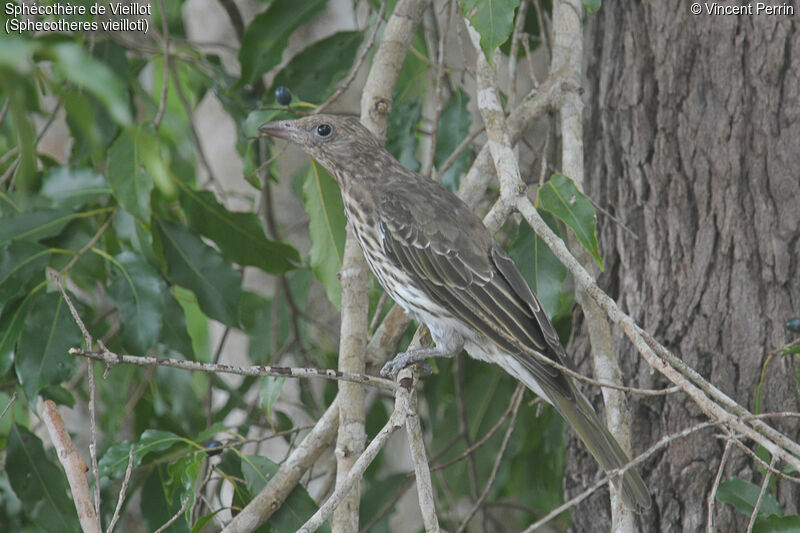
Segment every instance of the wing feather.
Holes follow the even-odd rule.
[[[440,233],[423,232],[408,208],[394,203],[382,204],[382,230],[384,250],[389,258],[417,281],[417,285],[431,298],[446,308],[456,317],[481,333],[505,352],[515,357],[532,373],[543,389],[552,391],[568,398],[574,397],[574,389],[569,380],[557,369],[539,360],[532,352],[542,354],[563,365],[568,364],[557,335],[541,306],[512,261],[489,236],[485,229],[487,246],[483,255],[472,261],[467,261],[454,242],[450,242]],[[386,213],[387,206],[395,212]]]

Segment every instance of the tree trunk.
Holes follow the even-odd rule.
[[[599,214],[600,243],[607,267],[599,282],[636,321],[737,402],[752,409],[757,385],[768,353],[790,341],[783,322],[800,312],[800,37],[790,15],[722,16],[691,14],[689,2],[604,2],[600,11],[588,17],[586,105],[584,115],[586,192],[617,220]],[[641,467],[654,497],[654,506],[639,518],[642,531],[702,531],[707,527],[707,504],[725,444],[719,429],[710,428],[676,441]],[[632,447],[637,455],[662,437],[706,419],[688,397],[679,393],[664,397],[629,396],[633,408]],[[774,358],[766,368],[761,411],[798,411],[797,358]],[[668,382],[648,367],[618,331],[615,338],[628,385],[663,388]],[[603,491],[573,513],[574,531],[608,531],[608,494]],[[595,478],[596,468],[586,452],[574,445],[568,455],[568,494],[575,494]],[[734,446],[721,479],[737,476],[760,485],[760,466]],[[748,519],[728,505],[716,502],[714,521],[716,531],[744,531]],[[795,484],[780,480],[775,492],[786,513],[799,513],[800,492]],[[570,351],[584,370],[589,369],[585,334],[577,327]],[[770,421],[796,440],[800,435],[796,420]],[[596,401],[600,391],[592,390],[589,395]]]

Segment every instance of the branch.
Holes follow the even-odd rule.
[[[406,415],[406,428],[411,456],[414,467],[419,504],[426,533],[438,532],[440,530],[434,504],[434,496],[429,467],[426,455],[422,430],[419,420],[417,408],[417,397],[416,392],[412,387],[408,400],[409,404]]]
[[[73,355],[77,355],[103,362],[111,366],[118,364],[129,364],[139,366],[161,366],[197,372],[220,373],[261,377],[266,376],[300,378],[307,378],[320,377],[341,381],[369,385],[386,390],[392,391],[397,389],[398,385],[390,380],[374,376],[339,371],[332,369],[286,367],[261,365],[239,366],[220,363],[205,363],[194,361],[152,356],[120,355],[108,350],[100,351],[91,351],[72,347],[68,352]]]
[[[351,229],[348,229],[340,278],[342,287],[341,306],[341,330],[339,350],[339,370],[344,372],[363,373],[365,369],[365,349],[367,340],[369,272],[364,258]],[[364,390],[361,385],[342,382],[339,386],[340,398],[339,430],[336,443],[335,454],[337,460],[336,485],[338,491],[354,464],[355,460],[363,450],[366,444]],[[347,505],[341,506],[335,514],[331,525],[334,533],[358,530],[360,493],[357,483],[355,488],[347,497]]]
[[[386,127],[392,106],[392,96],[402,65],[427,2],[423,0],[399,0],[392,15],[387,23],[383,36],[373,60],[373,66],[363,88],[361,103],[361,121],[380,141],[385,141]]]
[[[557,257],[570,271],[577,285],[596,301],[617,327],[621,329],[652,368],[657,370],[688,394],[707,416],[762,445],[770,452],[800,470],[800,458],[794,455],[798,445],[760,420],[752,418],[752,414],[709,383],[682,361],[640,328],[631,317],[621,311],[615,302],[597,286],[593,279],[569,252],[564,243],[544,222],[527,197],[519,196],[515,201],[516,208]],[[741,420],[749,420],[759,431]],[[719,402],[712,401],[709,395]]]
[[[558,0],[553,7],[553,51],[551,72],[563,71],[566,78],[579,85],[581,78],[581,66],[583,45],[581,16],[583,11],[580,0]],[[617,384],[622,384],[622,374],[614,347],[609,321],[602,309],[576,285],[575,298],[583,310],[590,343],[594,375],[603,380]],[[584,192],[584,169],[582,115],[583,104],[580,95],[572,90],[563,99],[560,112],[562,139],[562,172],[571,178],[580,192]],[[631,415],[624,392],[604,387],[602,393],[605,406],[605,417],[607,426],[627,455],[631,454],[630,433]],[[635,529],[633,513],[626,509],[616,487],[612,484],[611,493],[612,531],[632,533]],[[597,268],[591,255],[569,231],[569,248],[587,271],[597,274]]]
[[[88,483],[85,475],[88,469],[87,465],[76,449],[65,427],[56,405],[52,400],[41,401],[41,398],[37,409],[47,429],[69,483],[72,496],[83,533],[102,533],[100,521],[94,509]]]
[[[258,495],[223,529],[222,533],[249,533],[266,522],[281,505],[300,479],[332,441],[338,427],[339,407],[338,397],[328,408],[318,422],[300,445],[296,447]]]
[[[396,6],[385,29],[362,93],[361,120],[378,138],[383,139],[395,84],[419,19],[412,16],[416,7],[421,17],[423,2],[416,0],[401,0]],[[365,349],[367,340],[369,273],[366,262],[353,234],[352,227],[348,227],[340,276],[342,284],[341,307],[342,311],[339,353],[339,370],[346,372],[363,373],[365,366]],[[330,507],[334,512],[332,526],[334,533],[358,530],[360,493],[357,487],[351,492],[344,487],[351,487],[357,457],[361,457],[366,443],[364,397],[362,386],[342,383],[340,387],[340,424],[336,447],[337,469],[335,494],[347,499],[346,505]]]
[[[379,11],[376,18],[375,23],[362,47],[356,60],[344,81],[339,84],[333,94],[324,102],[314,110],[313,114],[321,113],[341,96],[347,88],[351,85],[374,43],[379,28],[384,19],[387,0],[383,0]]]
[[[334,511],[343,501],[353,487],[362,477],[366,469],[372,462],[386,443],[391,435],[405,424],[405,419],[408,412],[408,399],[414,379],[409,378],[411,369],[403,369],[400,374],[399,378],[401,385],[395,392],[395,407],[388,421],[366,448],[358,457],[341,483],[337,483],[335,491],[308,521],[299,529],[297,533],[311,533],[315,531],[329,518]]]
[[[551,74],[547,80],[529,93],[510,114],[506,122],[511,145],[517,143],[536,118],[546,112],[557,109],[562,99],[570,88],[561,74]],[[491,179],[496,173],[488,143],[482,147],[465,176],[461,178],[458,194],[470,207],[474,208],[482,197]]]
[[[773,457],[770,463],[770,470],[767,470],[764,476],[758,497],[751,514],[747,529],[747,533],[752,533],[754,526],[762,504],[763,498],[770,481],[771,471],[775,469],[775,465],[777,461],[777,457]]]
[[[471,518],[488,496],[495,479],[505,451],[516,424],[516,420],[519,412],[524,391],[524,387],[521,383],[516,388],[512,402],[512,413],[510,421],[505,433],[499,450],[487,483],[479,497],[467,514],[458,528],[456,533],[460,533],[464,531]]]

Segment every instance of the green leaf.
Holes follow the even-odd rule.
[[[34,242],[22,241],[13,241],[0,250],[0,310],[15,296],[26,288],[29,280],[44,280],[44,270],[50,257],[50,250]]]
[[[313,44],[296,55],[287,66],[281,70],[272,85],[276,87],[285,86],[289,88],[295,97],[303,101],[316,102],[323,102],[334,90],[334,83],[346,75],[357,55],[358,50],[364,32],[356,31],[350,32],[340,32]]]
[[[34,69],[35,65],[34,58],[34,54],[40,50],[43,43],[38,40],[34,40],[7,33],[4,31],[0,33],[0,68],[8,69],[22,75],[29,75]]]
[[[397,103],[394,107],[390,116],[387,132],[386,149],[406,168],[413,171],[419,171],[420,163],[417,157],[418,142],[416,129],[421,119],[423,99],[420,97]]]
[[[182,497],[175,497],[170,484],[171,480],[167,465],[158,464],[150,471],[141,488],[140,516],[144,519],[145,530],[150,531],[157,530],[178,513],[182,505]],[[185,517],[180,517],[162,532],[167,533],[182,533],[188,531],[188,527]]]
[[[138,442],[133,445],[134,449],[133,467],[135,468],[142,464],[144,458],[149,454],[165,451],[177,444],[184,444],[188,450],[189,444],[185,439],[171,432],[149,429],[142,433]],[[112,445],[102,456],[98,462],[99,476],[114,479],[122,478],[127,468],[131,444],[128,440]]]
[[[51,53],[58,68],[68,80],[85,89],[91,93],[106,106],[112,118],[121,125],[127,125],[133,121],[128,102],[128,96],[124,86],[117,76],[103,63],[89,56],[87,52],[79,45],[69,42],[63,42],[52,47]]]
[[[18,344],[15,359],[16,374],[29,401],[34,402],[37,394],[41,389],[49,385],[56,385],[70,378],[75,368],[75,357],[67,353],[70,348],[79,346],[82,341],[79,329],[71,315],[67,305],[59,293],[55,292],[43,296],[34,305],[25,323],[25,327]],[[81,306],[75,301],[76,310],[81,313]]]
[[[208,514],[202,516],[198,518],[192,526],[190,533],[201,533],[212,521],[217,514],[226,510],[224,507],[216,510]]]
[[[272,419],[272,410],[275,403],[280,396],[285,381],[285,377],[280,377],[266,376],[261,379],[260,398],[261,407],[266,411],[267,419],[271,421]]]
[[[204,243],[197,235],[187,228],[172,222],[160,220],[156,222],[164,256],[168,265],[168,279],[172,282],[191,290],[197,298],[200,307],[206,315],[227,325],[238,327],[238,307],[241,291],[241,277],[233,268],[218,252]]]
[[[154,347],[160,334],[164,319],[163,315],[166,305],[167,285],[157,271],[142,257],[127,249],[117,255],[114,262],[119,271],[119,275],[108,288],[108,296],[116,306],[120,315],[120,335],[125,346],[131,351],[143,354]]]
[[[561,311],[563,298],[562,292],[563,284],[567,277],[568,271],[531,227],[523,220],[520,224],[516,235],[509,246],[508,252],[532,289],[539,299],[547,314],[551,318]],[[544,213],[545,220],[552,227],[556,223],[551,215]]]
[[[25,326],[28,314],[35,303],[41,295],[41,291],[30,292],[23,298],[13,302],[4,304],[0,320],[0,374],[5,374],[14,362],[14,353],[17,342]]]
[[[760,486],[751,483],[737,477],[733,477],[721,483],[717,491],[716,496],[718,501],[731,504],[739,511],[747,516],[751,515],[760,494]],[[783,511],[774,496],[768,493],[764,493],[758,515],[783,515]]]
[[[413,37],[409,51],[406,56],[394,89],[394,107],[402,103],[417,99],[425,99],[429,78],[428,71],[433,63],[430,59],[425,41],[422,32],[417,31]]]
[[[247,137],[256,137],[264,135],[257,129],[262,125],[273,120],[284,111],[281,110],[271,109],[258,109],[249,112],[243,124],[243,134]]]
[[[480,44],[487,59],[491,64],[494,51],[509,38],[513,27],[514,11],[519,4],[519,0],[462,0],[461,5],[463,15],[468,18],[473,27],[481,35]]]
[[[757,518],[753,528],[753,533],[797,533],[800,529],[800,516],[796,515],[785,516],[771,515],[765,518],[761,517]]]
[[[36,133],[33,122],[30,117],[32,113],[36,111],[36,106],[27,95],[31,92],[36,91],[29,79],[12,73],[0,73],[0,92],[7,94],[11,117],[11,122],[15,134],[20,156],[19,165],[14,172],[16,176],[16,187],[23,192],[34,192],[38,186],[37,164]],[[1,50],[4,45],[0,45]]]
[[[550,212],[561,220],[573,230],[580,243],[591,253],[601,270],[604,268],[602,259],[600,255],[596,231],[597,220],[594,207],[588,197],[577,189],[571,179],[561,174],[554,174],[540,189],[538,193],[538,205],[540,209]]]
[[[318,507],[308,493],[302,486],[298,485],[291,492],[284,502],[269,520],[270,531],[279,532],[291,532],[296,531],[316,512]],[[278,469],[279,465],[264,457],[258,456],[243,456],[241,466],[248,491],[252,494],[258,494]],[[326,522],[318,531],[329,532],[330,528]]]
[[[276,65],[280,63],[282,55],[292,33],[300,26],[306,23],[317,13],[323,10],[326,4],[326,0],[307,0],[300,2],[293,0],[275,0],[265,11],[257,15],[247,27],[243,35],[238,58],[241,65],[241,76],[238,86],[253,82]]]
[[[150,126],[146,127],[140,125],[133,129],[126,129],[112,145],[108,152],[107,171],[107,176],[115,197],[128,212],[143,221],[148,221],[150,217],[150,194],[153,187],[153,179],[144,166],[144,153],[155,151],[157,142]]]
[[[225,258],[238,264],[256,266],[271,274],[281,274],[293,268],[300,260],[299,253],[290,245],[267,239],[259,218],[252,212],[231,212],[218,202],[213,192],[209,191],[193,190],[178,181],[180,203],[184,209],[192,229],[216,242]]]
[[[77,209],[94,200],[111,194],[111,189],[104,176],[88,168],[72,168],[65,166],[51,168],[43,177],[42,196],[50,200],[54,206],[72,209]]]
[[[588,14],[591,14],[599,10],[602,4],[602,0],[581,0],[586,9]]]
[[[9,215],[0,218],[0,246],[12,240],[20,240],[35,241],[58,235],[69,222],[81,216],[80,213],[73,213],[62,209],[49,208]]]
[[[338,277],[342,262],[346,232],[346,223],[342,199],[337,185],[333,179],[321,166],[312,161],[303,186],[303,201],[309,217],[309,230],[312,243],[310,254],[310,264],[313,274],[324,284],[329,300],[339,309],[341,298],[341,287]]]
[[[472,116],[468,108],[469,96],[459,88],[450,103],[443,111],[440,118],[434,162],[437,169],[445,162],[460,144],[468,136],[472,120]],[[442,184],[453,192],[457,191],[460,177],[466,170],[470,161],[470,151],[468,146],[448,169],[442,174],[437,177]]]
[[[161,330],[161,340],[168,348],[181,354],[188,359],[197,359],[194,355],[192,341],[188,333],[186,317],[184,310],[170,291],[165,294],[166,304],[163,317],[163,324]]]
[[[80,529],[74,505],[68,496],[69,490],[63,472],[50,458],[45,452],[42,442],[39,438],[24,427],[13,424],[9,432],[6,449],[5,469],[14,492],[21,502],[25,513],[36,526],[45,532],[61,533],[78,532]]]
[[[249,340],[248,347],[248,355],[253,364],[269,364],[271,348],[270,343],[273,324],[273,318],[271,313],[272,301],[252,292],[244,291],[240,302],[240,319]]]

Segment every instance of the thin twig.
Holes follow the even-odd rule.
[[[362,477],[365,470],[372,462],[384,446],[392,434],[405,424],[406,413],[402,396],[410,392],[403,387],[398,387],[396,394],[395,408],[387,422],[354,463],[342,482],[338,484],[335,491],[304,525],[298,529],[298,533],[312,533],[324,523],[350,491],[355,483]],[[405,371],[410,369],[404,369],[401,374]]]
[[[515,391],[515,395],[512,401],[513,406],[511,418],[505,433],[490,474],[483,491],[463,520],[456,533],[462,533],[472,517],[486,499],[493,485],[503,457],[511,436],[516,426],[516,421],[518,416],[524,389],[520,384]]]
[[[94,366],[92,362],[88,362],[87,367],[87,373],[89,393],[89,400],[88,405],[90,424],[90,435],[89,450],[92,473],[94,481],[94,499],[95,511],[99,516],[101,507],[100,479],[97,452],[97,444],[96,387],[93,370]]]
[[[129,456],[128,463],[119,493],[117,503],[112,518],[106,531],[106,533],[112,533],[121,514],[122,506],[124,502],[133,468],[134,460],[134,452],[135,446],[131,444],[129,451]]]
[[[771,469],[766,472],[763,479],[758,497],[755,504],[752,512],[750,518],[747,529],[747,533],[752,533],[754,525],[758,516],[760,508],[770,480],[772,469],[773,471],[778,460],[777,456],[773,456],[770,462]]]
[[[442,164],[440,168],[436,170],[436,174],[440,176],[446,172],[475,139],[479,135],[485,130],[482,124],[477,129],[469,133],[461,142]]]
[[[313,111],[314,114],[321,113],[342,95],[352,83],[365,60],[369,52],[374,44],[378,29],[383,21],[386,9],[386,0],[383,0],[374,25],[369,35],[363,44],[355,63],[353,65],[344,81],[339,84],[333,94],[324,102]]]
[[[509,56],[508,73],[509,78],[508,99],[507,108],[512,108],[515,104],[516,99],[517,77],[517,66],[520,42],[522,38],[528,39],[524,33],[524,29],[527,12],[531,0],[521,0],[519,7],[517,11],[516,19],[512,35],[512,39]]]
[[[75,255],[67,264],[67,265],[60,270],[59,274],[62,275],[69,271],[85,253],[94,247],[110,226],[119,210],[119,204],[113,210],[107,219],[94,235]]]
[[[464,384],[464,359],[459,357],[455,359],[454,363],[456,372],[455,381],[456,404],[458,417],[458,431],[468,449],[472,445],[469,433],[469,424],[466,406],[466,396]],[[476,459],[471,453],[467,457],[467,470],[469,482],[469,494],[474,502],[478,497],[478,479]]]
[[[384,291],[379,298],[372,318],[369,324],[369,331],[374,331],[377,326],[378,322],[383,314],[382,312],[388,299],[388,293]]]
[[[13,405],[16,401],[17,397],[17,393],[15,390],[6,406],[0,414],[0,420],[3,418],[6,413]]]
[[[165,112],[168,92],[169,78],[169,63],[170,59],[169,52],[169,31],[168,18],[164,2],[164,0],[158,0],[162,16],[163,48],[163,61],[162,84],[162,89],[160,97],[159,105],[154,122],[154,128],[157,132]]]
[[[111,366],[118,364],[127,364],[139,366],[162,366],[190,371],[197,371],[211,373],[223,373],[246,376],[264,376],[302,378],[318,377],[373,386],[378,388],[393,391],[399,387],[394,381],[370,375],[341,372],[333,369],[288,367],[255,365],[247,367],[218,363],[214,364],[201,362],[151,356],[120,355],[108,350],[102,351],[91,351],[75,348],[71,348],[68,353],[89,358],[106,363]]]
[[[769,471],[780,478],[800,485],[800,477],[792,476],[783,472],[779,469],[772,468],[769,463],[760,458],[755,452],[738,440],[736,440],[735,443],[739,449],[749,456],[764,469]],[[785,417],[787,413],[780,413],[778,417]]]
[[[278,509],[303,475],[330,444],[335,435],[338,424],[339,410],[338,396],[331,404],[311,431],[282,464],[261,492],[223,529],[222,533],[248,533],[253,531],[268,520],[271,515]]]
[[[205,185],[209,182],[219,189],[221,187],[211,167],[201,142],[200,136],[194,123],[193,112],[190,104],[185,94],[181,85],[179,76],[175,66],[174,62],[170,61],[168,66],[173,79],[175,90],[184,108],[187,118],[189,128],[197,150],[198,157],[203,167],[209,176]]]
[[[432,132],[430,138],[430,145],[427,154],[423,162],[420,173],[425,176],[433,177],[434,162],[441,116],[444,104],[442,100],[444,71],[444,65],[445,43],[449,30],[451,19],[453,1],[449,0],[446,6],[446,17],[444,27],[439,31],[438,48],[436,61],[434,97],[434,116],[432,120]],[[435,30],[436,19],[435,14],[431,17]],[[433,5],[431,4],[428,9],[433,13]]]
[[[728,438],[726,441],[724,449],[711,491],[709,493],[707,499],[707,533],[714,533],[714,513],[716,493],[719,486],[730,450],[732,439]]]
[[[494,425],[481,439],[477,441],[469,448],[456,457],[453,458],[444,463],[435,466],[431,469],[435,471],[444,469],[464,459],[481,447],[496,433],[511,413],[514,405],[514,395],[512,395],[511,401],[503,414]],[[544,401],[538,397],[533,402],[538,403]],[[517,388],[524,390],[524,386],[520,383]]]
[[[10,107],[10,98],[7,98],[4,103],[2,107],[2,109],[0,109],[0,126],[3,123],[7,115],[8,111]]]
[[[191,495],[187,494],[184,498],[181,507],[167,522],[157,529],[154,533],[162,533],[184,513],[188,505],[189,500]]]

